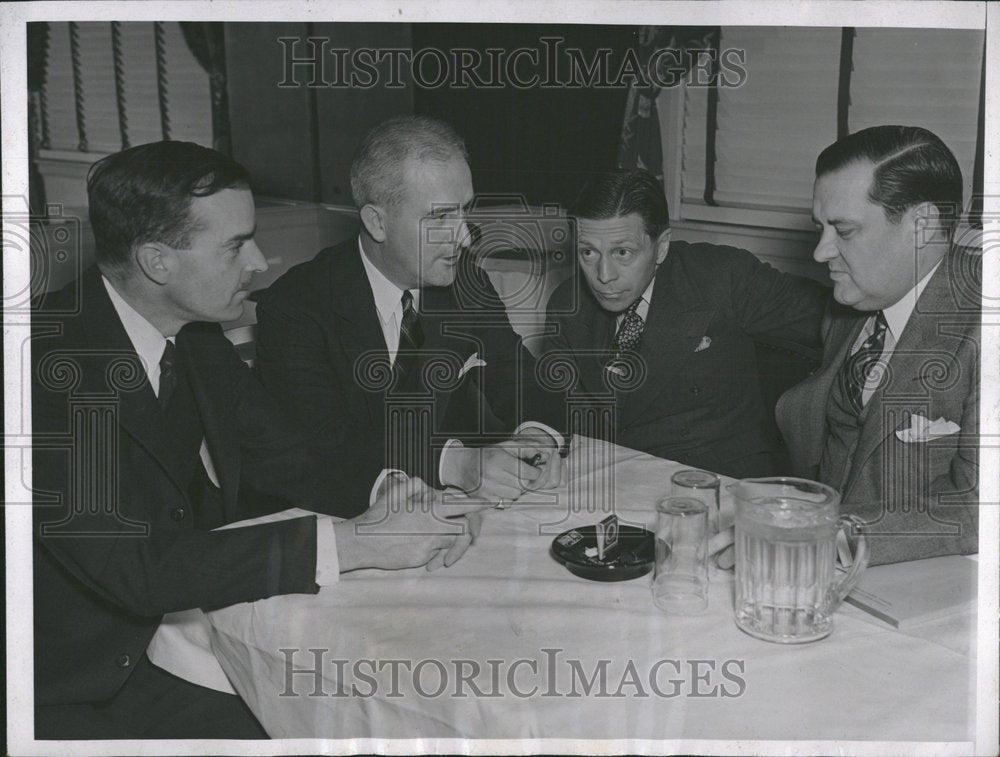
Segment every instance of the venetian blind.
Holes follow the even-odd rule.
[[[855,33],[849,123],[850,132],[880,124],[897,124],[921,126],[937,134],[954,153],[961,167],[965,186],[963,195],[967,210],[972,191],[973,166],[975,157],[984,35],[978,30],[888,29],[860,28]]]
[[[745,49],[747,78],[742,87],[718,87],[715,136],[715,163],[710,169],[706,165],[708,133],[709,89],[687,86],[684,97],[681,199],[693,214],[696,207],[705,207],[709,170],[714,170],[715,189],[710,198],[720,207],[789,212],[807,219],[810,212],[814,165],[818,153],[837,138],[837,109],[841,60],[841,28],[722,28],[720,50]],[[976,143],[983,33],[976,30],[896,29],[859,29],[854,36],[848,106],[848,125],[851,132],[873,125],[892,123],[924,126],[939,135],[955,153],[963,169],[969,196]]]
[[[117,25],[118,52],[116,85],[116,58],[112,24],[103,22],[51,23],[43,100],[43,115],[47,149],[107,153],[122,149],[126,137],[131,146],[164,138],[188,140],[212,146],[211,99],[208,74],[201,68],[185,42],[179,23],[122,22]]]

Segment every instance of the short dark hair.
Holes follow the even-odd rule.
[[[815,162],[817,178],[857,162],[868,161],[874,164],[873,180],[868,192],[869,201],[883,206],[887,219],[897,224],[905,211],[924,202],[931,202],[937,207],[944,227],[950,232],[958,220],[962,209],[963,187],[961,169],[954,155],[938,136],[924,128],[912,126],[884,125],[864,129],[842,138],[822,151]]]
[[[464,141],[451,125],[438,119],[424,116],[399,116],[380,123],[367,133],[354,154],[350,176],[352,196],[358,210],[368,203],[391,207],[402,198],[402,173],[404,164],[407,159],[446,161],[456,158],[468,161],[468,154]]]
[[[658,179],[645,169],[627,169],[600,173],[589,179],[584,185],[570,209],[570,215],[575,218],[602,220],[636,213],[642,218],[646,232],[654,242],[670,226],[668,206],[663,189]]]
[[[130,265],[132,253],[141,244],[159,242],[182,249],[190,243],[190,236],[196,229],[196,223],[190,216],[191,198],[210,196],[224,189],[250,186],[250,176],[243,166],[221,153],[191,142],[161,141],[133,147],[103,158],[91,167],[87,180],[90,218],[96,244],[96,258],[101,268],[123,271]]]

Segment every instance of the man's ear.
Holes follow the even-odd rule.
[[[134,255],[135,263],[144,276],[154,282],[161,285],[166,283],[176,264],[176,252],[167,246],[160,243],[145,243],[138,248]]]
[[[364,228],[376,243],[380,243],[384,242],[386,238],[385,212],[382,207],[369,204],[365,204],[360,211],[360,217]]]
[[[908,213],[912,215],[909,220],[913,225],[915,233],[914,242],[916,249],[921,249],[930,244],[940,242],[947,239],[947,231],[943,226],[943,220],[937,206],[931,202],[924,202],[912,207]]]
[[[655,243],[656,245],[656,264],[659,265],[663,262],[668,254],[672,230],[668,227],[659,235]]]

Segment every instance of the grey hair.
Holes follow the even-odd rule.
[[[402,178],[403,166],[408,159],[443,162],[456,158],[469,159],[464,141],[450,125],[438,119],[422,116],[401,116],[382,122],[367,133],[354,155],[351,168],[351,188],[353,200],[359,209],[368,203],[392,208],[402,199],[403,183]]]

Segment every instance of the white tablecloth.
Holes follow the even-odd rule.
[[[957,742],[971,739],[974,692],[974,613],[960,613],[901,632],[847,604],[837,611],[833,635],[817,643],[789,646],[761,642],[739,631],[732,620],[733,573],[712,569],[709,610],[697,617],[670,616],[654,608],[650,592],[651,575],[622,583],[595,583],[575,577],[549,556],[551,538],[567,528],[597,522],[612,503],[621,520],[653,525],[655,500],[668,493],[670,476],[680,465],[622,448],[577,438],[570,459],[570,486],[546,494],[549,504],[522,504],[487,514],[481,536],[459,563],[442,571],[357,572],[315,595],[283,596],[208,612],[212,646],[227,676],[272,737],[352,737],[817,739]],[[318,660],[321,674],[291,672],[312,669]],[[723,518],[732,504],[723,496]]]

